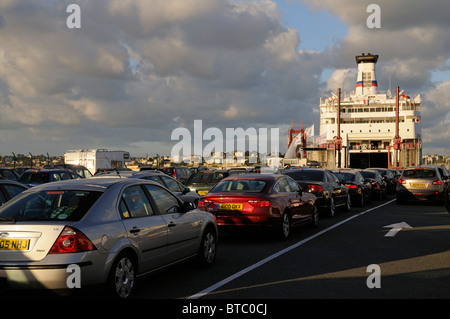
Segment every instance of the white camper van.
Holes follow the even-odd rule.
[[[81,149],[79,150],[67,150],[64,155],[64,160],[65,164],[83,165],[94,175],[97,171],[106,169],[123,168],[125,167],[125,163],[130,161],[130,153],[125,151],[109,151],[105,149]]]

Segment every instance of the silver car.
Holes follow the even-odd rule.
[[[408,167],[403,170],[397,184],[396,193],[396,200],[398,204],[404,203],[408,200],[424,200],[435,201],[442,204],[445,184],[445,181],[436,167],[416,166],[414,167]]]
[[[125,298],[131,294],[136,278],[180,261],[196,256],[201,265],[211,265],[215,262],[217,239],[217,225],[213,214],[193,209],[192,204],[182,202],[162,185],[148,180],[125,178],[94,178],[48,183],[34,187],[20,194],[0,208],[0,283],[12,288],[76,289],[103,283],[114,296]]]
[[[0,179],[0,206],[2,205],[12,198],[16,196],[27,189],[29,188],[18,182],[12,180],[6,179]]]

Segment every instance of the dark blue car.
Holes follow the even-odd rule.
[[[33,170],[28,170],[23,173],[19,179],[19,182],[29,187],[35,186],[40,184],[57,181],[82,178],[81,176],[74,172],[70,170],[66,169],[31,169]]]

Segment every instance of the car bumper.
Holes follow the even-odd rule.
[[[405,189],[401,189],[396,191],[396,196],[398,199],[405,200],[409,200],[430,201],[438,201],[442,199],[442,193],[436,190],[410,189],[412,190]]]
[[[3,289],[41,289],[62,290],[72,288],[82,288],[100,283],[105,280],[105,264],[100,262],[87,261],[86,257],[87,253],[76,253],[66,259],[61,263],[57,262],[58,257],[64,256],[50,256],[49,260],[44,259],[39,262],[20,262],[0,263],[0,284]]]
[[[280,221],[280,218],[266,216],[260,215],[248,215],[236,213],[234,214],[216,214],[217,225],[220,227],[225,226],[271,226],[276,222]]]

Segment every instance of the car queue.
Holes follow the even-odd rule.
[[[329,169],[312,167],[291,167],[269,174],[240,170],[199,170],[190,189],[188,171],[170,176],[160,170],[108,172],[86,179],[72,171],[64,176],[60,168],[26,171],[27,181],[35,174],[59,176],[61,180],[41,179],[39,185],[23,186],[15,181],[23,188],[8,196],[2,183],[0,189],[5,199],[0,207],[0,233],[5,235],[0,238],[0,286],[11,288],[67,289],[67,274],[65,265],[77,264],[82,272],[82,286],[101,285],[112,297],[127,298],[132,294],[136,279],[188,259],[196,259],[201,267],[215,264],[220,230],[256,228],[285,240],[291,237],[295,226],[307,224],[313,227],[319,226],[319,216],[334,217],[339,210],[350,211],[352,206],[363,206],[374,200],[380,200],[388,194],[395,194],[398,203],[403,204],[410,200],[430,200],[445,204],[450,211],[450,191],[449,176],[439,167],[420,167],[404,168],[397,178],[390,172],[383,177],[377,169]],[[214,181],[206,185],[211,177]],[[395,191],[389,186],[395,184]]]

